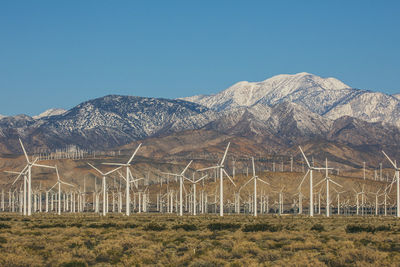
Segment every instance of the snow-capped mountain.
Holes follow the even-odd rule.
[[[217,111],[227,110],[239,107],[251,107],[255,105],[259,105],[272,106],[278,103],[287,102],[295,103],[305,108],[310,112],[315,113],[327,119],[334,120],[343,116],[350,116],[371,122],[376,122],[380,121],[393,124],[400,127],[400,121],[398,120],[400,113],[400,100],[396,97],[381,93],[364,90],[355,89],[334,78],[324,78],[311,74],[305,72],[292,75],[278,75],[261,82],[239,82],[225,90],[217,94],[208,96],[204,95],[182,98],[182,99],[203,105]]]
[[[400,94],[395,94],[392,96],[400,100]]]
[[[399,117],[400,113],[400,100],[394,96],[363,90],[353,89],[335,78],[323,78],[307,73],[301,73],[293,75],[279,75],[258,83],[240,82],[216,95],[206,96],[196,96],[177,100],[129,96],[111,95],[87,101],[67,111],[54,109],[45,112],[38,116],[32,117],[24,115],[12,116],[0,119],[0,152],[13,153],[20,151],[18,137],[22,138],[28,148],[60,148],[70,144],[77,145],[82,148],[101,150],[123,145],[147,138],[161,138],[175,134],[191,130],[209,132],[214,137],[220,134],[242,138],[261,144],[272,152],[282,151],[294,145],[315,140],[324,140],[328,142],[339,142],[360,148],[365,144],[373,144],[376,150],[382,144],[395,151],[394,141],[400,141]]]
[[[0,114],[0,120],[3,118],[7,117],[5,116]]]
[[[54,148],[69,144],[75,144],[83,148],[102,149],[122,145],[130,142],[159,134],[166,134],[170,132],[198,128],[212,120],[214,112],[208,113],[208,108],[194,103],[181,100],[174,100],[128,96],[110,95],[81,103],[75,107],[59,115],[47,116],[35,119],[28,116],[8,117],[0,121],[0,126],[3,130],[4,141],[20,136],[25,139],[32,139],[36,146]]]
[[[38,119],[46,117],[57,116],[55,115],[60,115],[66,112],[66,110],[62,109],[55,108],[51,108],[38,115],[32,117],[35,119]]]
[[[336,79],[332,78],[324,78],[304,72],[293,75],[278,75],[260,82],[251,82],[243,81],[237,83],[225,90],[215,95],[206,96],[204,95],[182,98],[185,100],[195,102],[215,110],[223,110],[235,107],[249,107],[259,102],[264,102],[271,105],[288,100],[294,102],[304,100],[304,98],[311,94],[315,95],[328,92],[336,95],[340,92],[348,92],[351,87]]]

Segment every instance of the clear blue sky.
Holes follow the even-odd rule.
[[[215,93],[241,80],[260,81],[277,74],[286,73],[308,72],[323,76],[335,77],[354,87],[400,94],[400,1],[231,1],[83,1],[10,1],[0,1],[0,114],[8,115],[23,114],[34,115],[52,107],[70,108],[86,100],[109,94],[121,94],[173,98],[190,95]]]

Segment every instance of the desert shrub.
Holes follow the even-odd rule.
[[[322,224],[316,223],[318,224],[314,224],[311,228],[311,230],[320,232],[325,231],[324,226]]]
[[[10,221],[13,219],[10,217],[0,217],[0,221]]]
[[[175,230],[182,229],[186,231],[196,231],[198,229],[196,225],[192,224],[178,224],[171,227]]]
[[[150,223],[146,225],[143,228],[143,230],[148,231],[161,231],[166,230],[166,225],[164,224],[152,223]]]
[[[7,224],[3,223],[0,223],[0,229],[7,229],[11,228],[11,226]]]
[[[68,226],[74,227],[77,227],[78,228],[82,227],[82,223],[73,223]]]
[[[377,227],[375,227],[375,231],[390,231],[391,229],[392,228],[388,225],[381,225]]]
[[[139,225],[133,223],[127,222],[129,223],[125,223],[124,226],[123,224],[124,228],[135,228]]]
[[[43,224],[37,225],[34,227],[42,229],[49,228],[66,228],[67,226],[66,224],[62,223],[56,223],[52,224]]]
[[[374,232],[375,227],[370,225],[364,225],[350,224],[346,226],[346,232],[349,233],[369,232]]]
[[[4,237],[0,236],[0,244],[2,244],[7,243],[7,239]]]
[[[115,223],[93,223],[91,224],[90,224],[86,227],[93,228],[115,228],[119,226]]]
[[[381,225],[377,227],[370,225],[364,225],[352,224],[348,224],[345,229],[347,233],[354,233],[365,232],[374,233],[380,231],[389,231],[391,230],[391,226]]]
[[[84,240],[84,246],[85,244],[86,248],[90,250],[94,248],[95,247],[95,243],[90,240],[86,240],[85,242]]]
[[[74,261],[67,262],[60,265],[62,267],[85,267],[87,266],[86,263],[80,261],[72,260]]]
[[[273,225],[266,223],[258,223],[256,224],[246,224],[242,229],[243,232],[252,232],[265,231],[276,232],[282,229],[281,225]]]
[[[241,227],[241,225],[240,224],[230,223],[210,223],[212,224],[208,224],[207,228],[212,231],[217,231],[226,230],[235,231]]]

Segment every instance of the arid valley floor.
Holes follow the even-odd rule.
[[[284,266],[398,266],[400,259],[400,222],[394,217],[364,217],[346,216],[326,218],[289,215],[283,216],[264,215],[256,218],[243,215],[228,215],[222,218],[213,215],[197,216],[190,216],[135,214],[129,217],[110,214],[106,217],[90,214],[50,215],[36,214],[29,218],[13,214],[2,213],[0,217],[0,266],[107,266],[111,264],[121,266],[269,266],[277,265]]]

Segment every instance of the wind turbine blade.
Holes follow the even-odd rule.
[[[298,189],[300,189],[302,184],[304,181],[309,172],[309,169],[308,169],[301,182],[298,187]]]
[[[268,185],[269,185],[271,184],[257,177],[256,179],[258,179],[258,181],[262,182]]]
[[[343,186],[336,182],[330,179],[329,181],[336,185],[340,187],[344,187]]]
[[[21,174],[21,172],[9,171],[4,171],[4,173],[13,174],[19,174],[17,175]]]
[[[26,165],[25,167],[19,174],[12,184],[13,186],[16,182],[25,171],[28,167],[30,165]]]
[[[56,172],[58,180],[59,182],[60,180],[58,169],[56,164]]]
[[[183,179],[185,179],[193,184],[196,183],[194,181],[184,176],[183,177],[182,175]]]
[[[207,175],[204,176],[200,178],[196,181],[193,183],[198,183],[199,182],[209,176]]]
[[[313,186],[316,187],[320,184],[326,180],[326,178],[323,179]]]
[[[219,166],[214,166],[212,167],[203,168],[198,170],[196,171],[203,171],[213,169],[219,168]]]
[[[385,156],[390,162],[393,166],[396,170],[397,168],[396,164],[392,161],[386,153],[382,150],[382,152]]]
[[[130,181],[132,184],[132,182],[136,182],[144,179],[145,178],[140,178]]]
[[[45,168],[55,169],[55,167],[53,166],[44,165],[38,164],[33,163],[32,166],[40,167]]]
[[[94,166],[92,164],[88,163],[86,163],[102,175],[105,176],[105,174]]]
[[[252,162],[253,172],[253,176],[257,176],[255,174],[255,170],[254,157],[252,157]]]
[[[225,174],[229,179],[236,188],[236,185],[233,181],[232,179],[223,168],[222,171],[223,169],[223,173],[225,173]]]
[[[103,165],[118,166],[127,166],[127,164],[115,163],[102,163]]]
[[[23,144],[20,138],[19,137],[19,141],[23,150],[25,156],[28,163],[30,163],[29,158],[27,154]]]
[[[228,144],[226,148],[225,152],[221,161],[220,166],[223,166],[227,153],[230,145],[230,142],[228,142]]]
[[[299,148],[305,160],[307,165],[308,165],[309,168],[311,168],[311,167],[308,160],[303,151],[301,147],[299,145]]]
[[[123,178],[126,182],[126,179],[119,170],[118,173],[122,179]]]
[[[108,172],[104,174],[106,176],[122,168],[122,166],[119,167]]]
[[[161,172],[161,174],[171,175],[176,176],[178,176],[178,174],[171,173]]]
[[[184,174],[190,165],[193,161],[192,159],[182,172],[181,175],[185,175]]]
[[[130,164],[133,159],[140,148],[142,144],[141,142],[136,149],[127,163],[128,164]]]
[[[74,185],[61,181],[60,182],[61,183],[72,187],[76,187]]]
[[[57,184],[58,186],[58,182],[56,182],[48,191],[48,192],[52,190]]]

